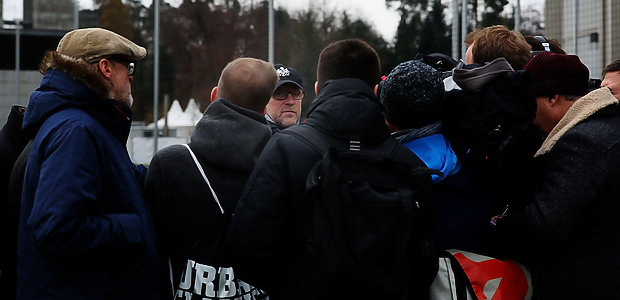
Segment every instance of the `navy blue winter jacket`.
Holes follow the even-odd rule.
[[[115,101],[102,99],[91,86],[102,83],[89,82],[89,86],[71,76],[81,75],[74,69],[88,70],[86,63],[63,61],[71,66],[68,73],[58,69],[48,69],[39,88],[32,94],[22,127],[34,140],[25,174],[18,238],[18,299],[154,299],[159,297],[157,257],[154,235],[147,207],[142,197],[141,185],[147,168],[138,168],[131,162],[125,146],[131,123],[131,110]]]

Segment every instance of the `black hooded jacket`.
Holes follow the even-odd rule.
[[[0,270],[2,270],[2,277],[0,281],[0,298],[5,299],[15,299],[16,284],[17,222],[16,224],[17,215],[13,213],[8,197],[9,181],[14,164],[28,142],[28,139],[22,131],[22,123],[24,114],[23,107],[16,105],[11,108],[7,121],[0,131],[0,181],[2,196],[0,196],[0,239],[3,245],[0,251]]]
[[[501,213],[506,204],[511,204],[510,213],[531,193],[529,183],[531,172],[528,167],[533,164],[533,154],[542,142],[536,129],[530,127],[536,111],[536,102],[529,91],[530,77],[527,71],[514,71],[504,58],[498,58],[490,63],[484,64],[459,65],[453,72],[453,79],[463,90],[448,90],[444,104],[442,120],[442,129],[462,163],[460,171],[444,180],[435,186],[435,205],[437,216],[437,245],[440,250],[457,249],[485,255],[493,255],[489,242],[490,218]]]
[[[196,156],[217,196],[221,207],[218,205],[189,152],[183,145],[173,145],[158,151],[151,161],[146,180],[145,197],[149,204],[161,254],[165,260],[170,259],[174,289],[175,291],[187,281],[184,275],[191,277],[196,273],[195,268],[228,267],[223,251],[224,233],[247,179],[255,164],[260,153],[271,136],[271,132],[264,117],[260,114],[233,104],[225,99],[221,98],[210,104],[192,134],[189,145]],[[202,297],[211,296],[206,289],[196,291],[193,287],[183,287],[182,290]],[[166,264],[163,273],[164,278],[171,278]],[[226,296],[225,292],[219,291],[217,283],[215,289],[219,296]],[[188,259],[195,263],[189,263],[190,272],[185,274]]]
[[[515,211],[499,220],[494,232],[495,242],[501,246],[502,254],[511,259],[519,260],[531,270],[534,292],[533,299],[617,299],[620,288],[617,284],[620,280],[620,241],[617,236],[620,229],[620,204],[618,197],[620,190],[620,112],[617,101],[607,88],[600,88],[575,101],[563,117],[552,130],[536,154],[536,158],[541,166],[531,204],[521,211]]]
[[[234,258],[233,264],[236,270],[252,283],[267,290],[273,299],[296,299],[297,274],[296,267],[304,248],[305,242],[302,234],[306,217],[310,210],[310,204],[304,197],[307,176],[312,167],[319,161],[320,155],[302,141],[288,134],[275,134],[267,145],[247,183],[246,188],[233,217],[228,235],[229,249]],[[328,81],[324,84],[311,106],[306,123],[298,126],[310,126],[327,135],[340,139],[374,143],[390,138],[379,103],[371,88],[363,81],[356,79],[340,79]],[[409,152],[404,146],[401,150]]]

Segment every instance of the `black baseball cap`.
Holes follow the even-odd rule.
[[[292,68],[285,66],[282,64],[276,64],[274,66],[276,70],[279,80],[276,85],[274,90],[278,88],[282,85],[286,83],[292,83],[299,87],[302,91],[304,90],[301,76],[298,71]]]

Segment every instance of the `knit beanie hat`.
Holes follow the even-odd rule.
[[[380,96],[380,100],[383,106],[384,115],[387,121],[392,124],[397,126],[401,129],[416,128],[421,128],[439,121],[440,119],[440,111],[444,97],[444,87],[441,75],[438,71],[422,62],[418,60],[412,60],[400,64],[390,72],[384,82]]]
[[[589,71],[587,67],[581,62],[578,56],[572,55],[559,54],[550,52],[546,52],[535,55],[525,66],[523,70],[527,70],[531,73],[532,79],[534,96],[548,96],[557,94],[582,96],[588,93]]]

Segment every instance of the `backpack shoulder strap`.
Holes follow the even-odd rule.
[[[194,161],[204,180],[208,186],[210,190],[215,201],[219,207],[222,214],[224,214],[224,210],[213,188],[212,187],[210,182],[197,158],[192,150],[188,144],[184,144],[182,145],[186,147]]]
[[[326,135],[322,134],[317,130],[307,125],[300,124],[300,125],[293,126],[279,132],[293,136],[297,138],[309,146],[317,152],[321,154],[326,153],[331,145],[325,138]]]
[[[375,156],[391,159],[391,160],[406,164],[412,167],[416,167],[417,172],[442,176],[442,172],[424,167],[425,165],[418,156],[404,146],[398,141],[390,136],[379,143],[375,144],[366,144],[362,145],[360,141],[339,139],[328,135],[321,132],[317,129],[305,124],[299,124],[278,132],[291,135],[301,140],[321,155],[329,154],[330,148],[334,148],[343,151],[371,153]]]
[[[319,153],[323,154],[328,152],[331,147],[341,150],[355,152],[365,150],[370,150],[382,156],[393,159],[396,155],[401,145],[398,141],[390,137],[375,145],[362,144],[360,140],[348,140],[340,139],[327,135],[308,125],[302,125],[304,124],[290,127],[280,132],[291,135],[296,137],[305,143]]]

